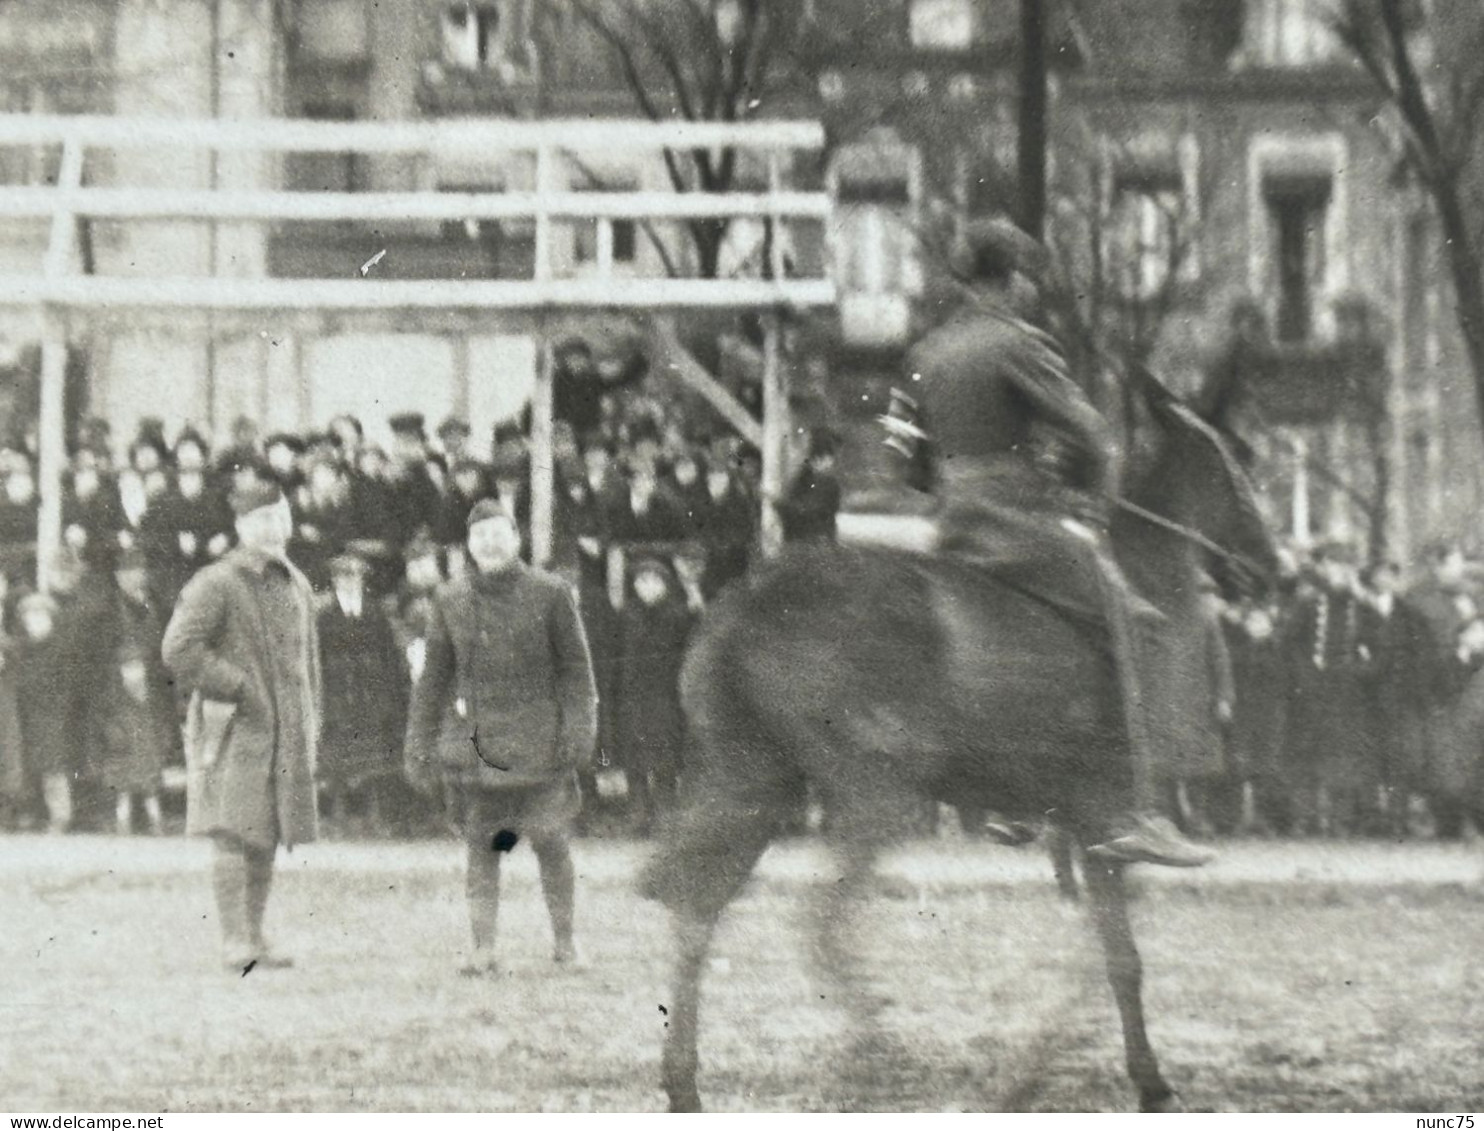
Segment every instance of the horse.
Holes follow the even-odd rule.
[[[839,862],[842,879],[819,897],[816,954],[857,1024],[871,1027],[881,1005],[861,990],[853,952],[842,932],[852,906],[871,886],[873,861],[883,844],[902,834],[925,799],[982,804],[1002,815],[1049,821],[1082,850],[1094,843],[1113,798],[1128,797],[1132,776],[1122,702],[1104,629],[1023,588],[919,555],[876,548],[792,547],[708,608],[683,662],[681,692],[689,731],[682,804],[640,874],[641,892],[670,909],[674,955],[661,1076],[671,1111],[699,1111],[697,1031],[701,976],[716,924],[810,787],[825,806],[824,836]],[[1197,571],[1219,557],[1258,574],[1276,567],[1275,545],[1252,503],[1251,488],[1217,435],[1171,398],[1149,397],[1157,437],[1110,530],[1130,574],[1171,615],[1171,630],[1197,602]],[[1128,1073],[1143,1111],[1179,1109],[1145,1033],[1140,958],[1130,926],[1122,865],[1085,855],[1089,903],[1122,1024]]]

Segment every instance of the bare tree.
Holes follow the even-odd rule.
[[[572,11],[610,49],[623,84],[641,114],[653,120],[742,122],[760,115],[766,100],[796,72],[798,42],[808,23],[808,5],[802,0],[570,0]],[[663,156],[671,187],[678,192],[725,193],[732,190],[743,171],[736,148],[665,149]],[[730,221],[725,216],[688,219],[684,227],[694,250],[698,274],[709,279],[718,275]]]
[[[1484,61],[1484,10],[1477,0],[1438,0],[1424,7],[1413,0],[1340,0],[1333,22],[1336,32],[1384,97],[1397,142],[1402,169],[1424,187],[1436,209],[1455,297],[1457,319],[1470,363],[1476,395],[1484,422],[1484,231]]]

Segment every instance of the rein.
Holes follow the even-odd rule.
[[[1122,498],[1116,498],[1111,501],[1115,507],[1146,522],[1159,527],[1201,548],[1258,577],[1264,576],[1265,570],[1250,557],[1225,548],[1199,532]]]

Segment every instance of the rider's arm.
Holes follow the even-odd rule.
[[[1112,427],[1069,374],[1064,359],[1051,341],[1039,333],[1031,332],[1018,338],[1019,346],[1011,362],[1012,376],[1017,387],[1041,412],[1046,419],[1070,432],[1073,439],[1093,460],[1094,489],[1111,496],[1118,493],[1119,444]]]

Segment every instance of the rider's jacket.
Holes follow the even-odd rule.
[[[988,492],[1010,497],[1041,494],[1030,489],[1032,482],[1056,478],[1089,492],[1109,495],[1114,489],[1117,447],[1111,428],[1069,374],[1064,356],[1052,336],[1025,321],[987,304],[969,304],[915,345],[908,358],[907,388],[922,407],[923,421],[934,443],[941,492],[951,500]]]

